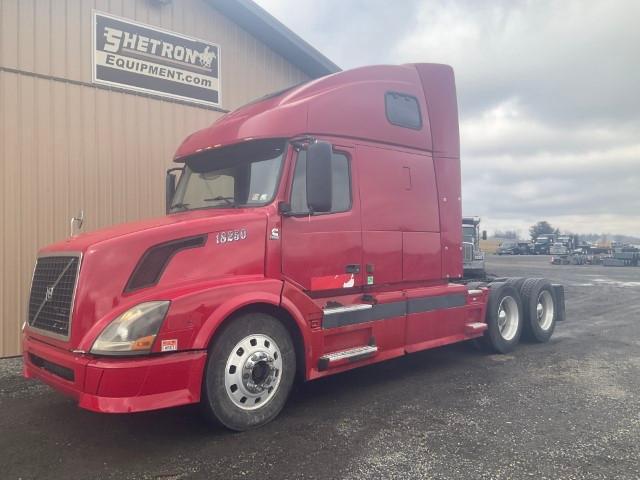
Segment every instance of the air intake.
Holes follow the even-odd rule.
[[[200,236],[185,238],[164,243],[153,246],[145,252],[136,266],[123,292],[127,293],[135,290],[152,286],[158,283],[164,270],[171,259],[175,254],[182,250],[193,248],[202,247],[206,242],[207,235],[200,235]]]

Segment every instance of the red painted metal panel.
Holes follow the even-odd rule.
[[[439,231],[439,220],[435,174],[431,158],[427,155],[412,153],[394,149],[357,145],[358,168],[362,209],[362,223],[364,231],[390,230],[401,231]],[[406,176],[409,168],[409,182]]]
[[[402,235],[403,248],[402,253],[402,260],[403,280],[407,281],[418,280],[439,280],[442,276],[442,267],[440,233],[427,232],[403,232]]]
[[[391,285],[396,284],[402,281],[402,233],[399,231],[362,231],[363,245],[363,262],[364,266],[373,265],[373,272],[368,274],[365,270],[365,283],[367,283],[367,276],[371,276],[373,281],[373,285]]]
[[[391,318],[375,322],[373,326],[373,333],[375,337],[378,348],[382,351],[391,351],[404,346],[406,334],[406,315]],[[375,295],[377,304],[383,305],[388,303],[403,302],[406,298],[403,291],[396,291],[394,292],[382,292]]]
[[[333,352],[361,346],[368,345],[373,335],[371,325],[366,325],[365,327],[359,326],[354,328],[334,329],[325,332],[324,341],[324,352]]]
[[[81,407],[96,411],[108,413],[119,413],[150,410],[192,403],[199,401],[202,375],[206,358],[206,351],[185,352],[155,357],[146,357],[94,360],[90,356],[76,354],[36,341],[25,335],[23,339],[24,359],[24,375],[28,378],[37,378],[66,394],[78,400]],[[29,358],[29,352],[63,367],[74,370],[74,381],[66,380],[33,364]]]
[[[450,66],[437,64],[413,64],[420,77],[423,90],[427,100],[429,117],[431,122],[431,131],[434,156],[438,156],[459,159],[460,155],[459,140],[459,130],[457,104],[456,90],[453,70]]]
[[[308,222],[298,220],[288,219],[283,222],[283,274],[286,279],[301,286],[304,290],[322,290],[330,288],[322,279],[337,278],[335,285],[331,288],[360,288],[363,284],[363,276],[362,272],[354,274],[353,282],[349,281],[343,285],[340,281],[347,265],[361,265],[361,233],[355,226],[348,226],[349,231],[321,231],[322,227],[319,222]],[[318,231],[312,228],[318,224]],[[313,286],[312,279],[316,279]],[[352,219],[354,223],[358,219]]]
[[[464,326],[467,322],[468,315],[466,306],[457,308],[439,309],[414,313],[409,313],[407,317],[406,338],[405,342],[407,346],[419,344],[423,342],[436,342],[435,346],[438,346],[437,341],[454,335],[465,335]],[[429,297],[458,295],[462,294],[466,296],[467,288],[463,285],[446,284],[439,286],[411,289],[406,291],[407,300]]]
[[[189,136],[178,149],[175,155],[176,160],[205,149],[232,144],[250,138],[282,137],[287,138],[302,134],[314,134],[349,138],[370,139],[377,142],[431,151],[432,147],[429,117],[426,115],[428,108],[419,75],[413,65],[398,66],[369,66],[342,72],[315,80],[293,88],[277,96],[250,104],[222,117],[212,125]],[[391,125],[386,119],[384,94],[391,91],[409,94],[417,98],[424,118],[422,128],[417,130]]]
[[[438,201],[441,223],[442,263],[443,270],[441,275],[445,278],[461,278],[463,274],[463,261],[461,224],[462,220],[460,182],[460,162],[449,158],[442,158],[436,157],[434,161],[438,182],[439,201]]]
[[[339,73],[316,81],[309,88],[309,108],[308,131],[312,133],[334,135],[344,137],[375,140],[376,142],[407,146],[423,150],[431,150],[431,138],[428,119],[424,114],[423,125],[420,130],[399,127],[388,122],[385,110],[385,93],[392,91],[411,95],[416,97],[422,112],[426,112],[427,106],[416,70],[411,66],[375,66],[360,68]]]

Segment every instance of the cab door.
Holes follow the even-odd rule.
[[[289,191],[290,212],[282,216],[282,275],[289,281],[297,285],[314,297],[353,293],[361,290],[363,283],[362,254],[362,243],[359,199],[354,164],[354,151],[351,146],[333,145],[331,165],[332,199],[330,212],[310,214],[306,199],[306,150],[294,151],[292,172],[288,181]]]

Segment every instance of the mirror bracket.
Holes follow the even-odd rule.
[[[281,201],[278,204],[278,213],[282,216],[292,216],[293,214],[291,209],[291,205],[289,202]]]
[[[308,136],[303,136],[290,140],[290,144],[293,145],[294,149],[299,152],[299,151],[307,149],[309,145],[317,141],[314,137]]]

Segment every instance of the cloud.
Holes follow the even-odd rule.
[[[516,224],[526,233],[523,223],[531,224],[541,219],[547,219],[560,228],[583,233],[598,231],[618,232],[636,235],[640,233],[639,213],[640,209],[640,135],[636,126],[621,122],[611,127],[593,127],[589,125],[579,125],[559,131],[557,127],[520,113],[517,102],[509,99],[503,104],[461,122],[463,181],[463,210],[482,216],[492,228],[513,229]]]
[[[542,218],[561,228],[578,232],[606,231],[640,236],[640,33],[637,22],[640,17],[640,2],[633,0],[554,1],[496,0],[487,3],[468,0],[387,2],[380,0],[365,1],[259,0],[261,5],[344,68],[377,63],[435,62],[451,64],[456,72],[461,128],[463,183],[463,207],[466,214],[482,215],[487,229],[519,228],[525,235],[527,226]]]
[[[518,97],[523,107],[531,116],[556,123],[638,120],[640,97],[636,92],[640,79],[640,70],[637,66],[640,38],[636,19],[640,17],[640,3],[635,1],[589,1],[566,0],[561,2],[553,1],[465,2],[425,2],[419,12],[419,28],[407,36],[397,45],[396,56],[448,63],[456,68],[462,114],[475,112],[500,103],[506,98]]]

